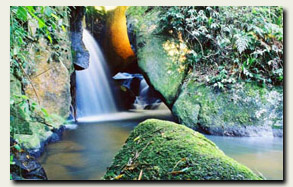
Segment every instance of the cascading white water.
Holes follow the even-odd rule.
[[[160,105],[161,101],[161,100],[155,97],[152,94],[150,90],[150,88],[145,79],[142,79],[140,82],[139,96],[136,96],[136,98],[133,105],[136,109],[144,109],[147,107],[150,109],[154,109],[158,107]]]
[[[142,79],[140,82],[139,96],[136,96],[136,98],[134,104],[133,104],[136,109],[143,109],[149,104],[146,101],[147,97],[147,93],[149,89],[149,87],[145,80],[146,79]]]
[[[89,51],[90,57],[89,62],[90,60],[89,66],[87,69],[80,71],[76,71],[76,94],[77,116],[77,121],[81,118],[87,117],[91,117],[105,114],[117,112],[117,109],[112,92],[110,87],[108,73],[108,68],[100,48],[95,40],[87,30],[83,30],[83,41],[87,50]]]

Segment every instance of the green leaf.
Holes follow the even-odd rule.
[[[14,165],[15,163],[13,160],[14,156],[12,155],[10,155],[10,165]]]
[[[18,7],[16,15],[17,15],[17,18],[25,22],[26,20],[27,22],[27,11],[24,7],[20,6],[21,7]]]
[[[209,17],[208,22],[208,23],[210,26],[213,21],[213,18],[211,17]]]
[[[38,107],[37,103],[33,102],[31,104],[32,111],[33,111]]]
[[[26,100],[29,100],[29,98],[25,95],[21,95],[21,99],[22,98]]]
[[[32,6],[26,6],[27,10],[32,13],[36,12],[35,11],[34,7]]]
[[[34,9],[32,8],[28,8],[30,15],[38,21],[39,28],[42,28],[46,26],[45,21],[44,23],[43,19],[41,19],[37,16],[34,14]]]
[[[13,105],[15,101],[14,100],[10,98],[10,105]]]
[[[52,45],[52,36],[51,38],[50,34],[48,34],[47,37],[49,40]]]
[[[66,32],[66,30],[64,26],[65,25],[61,25],[62,30],[65,32]]]
[[[52,13],[51,12],[51,16],[55,18],[57,20],[61,19],[56,15]]]
[[[41,108],[41,110],[45,117],[49,117],[49,115],[46,109],[45,108]]]
[[[236,40],[237,49],[240,54],[247,49],[248,45],[248,40],[245,36],[237,35],[236,36],[237,39]]]

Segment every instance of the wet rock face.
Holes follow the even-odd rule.
[[[113,163],[108,169],[104,177],[107,180],[194,180],[260,180],[261,178],[255,174],[248,168],[225,155],[214,143],[206,138],[201,134],[183,125],[161,120],[149,119],[139,124],[131,133],[125,144],[115,157]]]
[[[127,23],[127,32],[129,40],[131,47],[131,48],[135,54],[137,54],[136,39],[136,34],[134,28],[135,26],[135,22],[134,24],[132,19],[131,21],[131,18],[128,17],[126,21]]]
[[[11,132],[16,140],[21,140],[21,144],[29,151],[31,155],[38,156],[44,150],[44,145],[51,141],[56,141],[59,137],[57,131],[62,130],[65,119],[69,116],[71,100],[70,87],[70,76],[73,71],[73,67],[71,55],[71,46],[68,32],[58,31],[59,39],[54,43],[50,43],[44,38],[40,38],[34,43],[29,44],[29,66],[24,69],[24,79],[17,75],[11,75],[10,86],[11,86],[10,93],[11,98],[14,102],[10,104],[11,115],[10,116]],[[33,109],[32,104],[34,101],[38,109]],[[41,111],[41,109],[46,111],[48,119]],[[32,24],[28,24],[29,30],[35,26]],[[23,96],[29,99],[29,101],[20,97],[14,97],[16,96]],[[65,25],[67,19],[65,18]]]
[[[37,162],[35,158],[26,152],[14,139],[10,138],[10,158],[11,156],[10,165],[10,172],[11,176],[10,176],[12,180],[47,180],[47,177],[45,172],[41,165]]]
[[[71,44],[69,36],[69,32],[60,31],[56,31],[58,36],[59,40],[52,44],[51,44],[44,38],[39,38],[38,43],[34,44],[28,44],[32,47],[28,47],[30,56],[30,63],[32,67],[26,69],[26,73],[29,77],[29,82],[23,86],[24,94],[37,103],[42,107],[46,109],[49,114],[56,114],[61,116],[65,118],[69,115],[70,111],[69,109],[71,101],[70,88],[70,76],[74,69],[72,61]],[[64,24],[68,24],[68,19],[64,18]],[[33,29],[34,25],[29,24],[29,29]]]
[[[29,108],[28,102],[24,102],[21,106],[16,103],[24,101],[21,99],[16,99],[14,103],[10,105],[10,133],[14,134],[14,138],[20,140],[23,147],[33,156],[38,157],[44,151],[44,147],[47,143],[52,142],[58,141],[61,137],[61,133],[64,129],[63,128],[64,120],[67,116],[68,112],[68,108],[62,108],[65,106],[59,106],[63,103],[57,103],[68,99],[70,102],[70,95],[64,95],[52,100],[49,98],[43,98],[41,94],[47,90],[41,90],[38,84],[38,82],[34,82],[35,88],[39,88],[40,90],[36,90],[38,94],[40,102],[48,102],[45,104],[51,104],[52,106],[49,105],[48,109],[51,113],[50,114],[50,122],[49,126],[44,124],[45,119],[37,112],[23,112],[23,110]],[[11,97],[18,95],[23,95],[21,90],[23,86],[21,82],[15,77],[11,75],[11,82],[10,80],[11,90]],[[28,87],[26,87],[25,90],[27,95],[31,96],[31,99],[37,101],[38,98],[36,98],[35,92]],[[46,79],[46,84],[53,84],[56,77],[51,77]],[[57,115],[58,110],[62,112]],[[66,86],[67,83],[62,86]],[[51,75],[52,72],[48,74]],[[41,88],[45,89],[44,87]]]
[[[73,56],[73,60],[74,66],[76,70],[80,70],[87,69],[89,65],[89,53],[86,49],[82,41],[83,33],[82,21],[84,16],[85,11],[85,7],[77,6],[73,7],[70,7],[71,11],[70,24],[70,33],[71,45]]]
[[[249,83],[238,83],[233,85],[233,88],[224,92],[216,92],[213,88],[202,83],[193,81],[189,77],[182,88],[182,90],[172,109],[174,114],[176,115],[180,122],[192,128],[211,134],[234,136],[281,136],[280,129],[283,129],[283,105],[282,88],[262,88],[256,85]],[[192,112],[197,106],[199,106],[197,114]]]
[[[150,11],[141,18],[141,24],[136,34],[136,43],[137,49],[138,65],[150,86],[160,93],[162,99],[172,111],[177,118],[179,122],[191,128],[210,134],[233,136],[282,136],[283,132],[283,87],[271,87],[263,88],[251,83],[246,83],[242,82],[231,85],[231,88],[224,91],[217,91],[212,86],[193,78],[194,73],[187,70],[187,66],[184,65],[185,55],[188,51],[185,43],[179,37],[176,39],[157,32],[159,17],[157,11]]]
[[[69,109],[71,101],[70,88],[70,75],[72,70],[71,57],[70,52],[62,54],[62,61],[56,61],[51,59],[51,52],[54,50],[41,38],[39,42],[40,48],[37,50],[31,49],[30,53],[31,57],[34,62],[35,70],[32,72],[27,72],[31,80],[31,84],[27,84],[24,89],[27,96],[32,99],[43,107],[51,114],[56,114],[66,118],[69,114]],[[59,44],[69,48],[70,48],[70,44],[64,41],[64,43]],[[66,35],[63,36],[66,37]]]
[[[102,47],[109,66],[112,74],[114,75],[120,71],[125,71],[125,69],[135,63],[136,59],[135,55],[132,49],[128,36],[127,29],[125,12],[127,8],[126,6],[120,6],[112,10],[107,11],[106,15],[105,26],[105,38],[102,39]]]
[[[282,136],[283,122],[283,93],[282,88],[262,88],[256,85],[249,83],[237,83],[233,85],[233,88],[224,92],[218,92],[213,88],[202,83],[196,82],[187,77],[187,82],[183,85],[182,90],[172,109],[173,113],[178,118],[180,122],[190,127],[204,132],[210,134],[233,136]]]

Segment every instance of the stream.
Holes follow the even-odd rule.
[[[107,167],[111,165],[112,160],[115,155],[120,149],[129,135],[131,130],[139,123],[148,118],[155,118],[173,121],[174,120],[169,110],[142,110],[136,111],[112,114],[111,120],[96,122],[80,122],[75,129],[65,130],[63,134],[62,141],[50,144],[46,148],[42,156],[38,159],[44,168],[47,174],[49,180],[99,180],[105,174]],[[227,137],[206,135],[206,137],[216,143],[218,147],[222,150],[229,156],[241,163],[247,166],[257,173],[261,173],[266,179],[279,180],[283,179],[283,139],[279,138]]]
[[[105,59],[99,46],[89,32],[84,29],[83,36],[83,41],[90,55],[90,63],[88,69],[76,72],[76,94],[77,116],[78,124],[71,125],[69,129],[65,130],[61,141],[47,145],[42,156],[38,159],[45,170],[49,180],[99,180],[105,174],[106,170],[111,164],[113,158],[121,148],[127,138],[136,125],[147,119],[152,118],[174,121],[170,110],[164,105],[160,106],[155,110],[143,110],[150,97],[145,97],[148,96],[149,87],[146,82],[141,81],[139,94],[134,104],[137,105],[133,110],[122,112],[118,112],[114,97],[111,88],[111,77],[108,77],[109,71]],[[272,179],[281,180],[283,177],[283,138],[259,138],[245,137],[245,138],[214,136],[206,136],[211,140],[230,157],[247,166],[257,173],[261,174],[267,179]]]

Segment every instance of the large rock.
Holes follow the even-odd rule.
[[[60,137],[60,133],[63,129],[63,125],[70,112],[71,97],[70,92],[70,76],[74,69],[71,56],[71,45],[68,32],[62,31],[56,31],[59,39],[51,43],[44,38],[39,37],[37,41],[28,44],[28,54],[27,61],[28,66],[23,66],[22,75],[16,71],[11,73],[10,80],[10,134],[17,140],[34,156],[39,156],[44,149],[44,145],[51,141],[57,141]],[[37,26],[35,22],[29,20],[28,25],[28,30],[32,31],[32,35],[36,37],[36,30]],[[68,20],[66,17],[61,21],[66,25]],[[63,11],[63,7],[60,7],[60,11]]]
[[[11,75],[10,80],[10,84],[11,88],[10,92],[11,96],[10,107],[10,133],[15,139],[20,140],[23,147],[28,150],[30,154],[37,157],[41,154],[44,149],[45,145],[50,142],[54,142],[60,139],[61,133],[63,129],[63,125],[65,122],[64,116],[62,117],[53,113],[50,113],[49,121],[45,120],[43,115],[40,113],[39,109],[34,111],[30,109],[29,101],[27,100],[27,96],[22,94],[22,88],[23,86],[20,80],[18,80],[15,76]],[[53,100],[50,104],[56,105]]]
[[[60,48],[64,48],[68,52],[63,52],[59,58],[63,60],[57,60],[52,57],[52,51],[54,51],[48,43],[43,39],[39,39],[39,48],[35,48],[30,50],[31,59],[34,63],[34,71],[28,70],[27,74],[30,78],[30,83],[26,85],[24,89],[25,93],[28,97],[36,102],[41,106],[45,108],[51,114],[56,114],[65,117],[69,116],[70,110],[69,110],[71,101],[70,88],[70,76],[73,70],[73,67],[71,61],[70,45],[69,38],[67,33],[59,33],[66,39],[59,42]]]
[[[183,80],[185,76],[185,70],[181,71],[177,71],[180,67],[180,63],[173,58],[169,56],[167,50],[169,49],[164,49],[163,46],[170,43],[172,46],[173,41],[168,40],[168,38],[152,36],[149,38],[145,38],[144,36],[136,40],[138,43],[138,60],[138,64],[148,81],[153,87],[157,91],[162,95],[165,101],[168,106],[172,106],[172,105],[176,98],[181,85]]]
[[[189,67],[185,64],[185,56],[189,51],[180,35],[176,38],[169,36],[165,33],[161,33],[158,22],[160,21],[158,9],[154,8],[141,16],[138,21],[133,21],[134,18],[129,17],[133,24],[137,23],[136,26],[136,45],[137,49],[138,65],[150,86],[160,93],[162,99],[172,111],[177,118],[179,122],[184,124],[192,128],[211,134],[234,136],[283,136],[283,88],[272,87],[264,88],[248,83],[240,82],[229,85],[232,88],[220,91],[217,91],[210,85],[203,81],[201,82],[194,78],[195,73],[187,69]],[[199,70],[200,67],[193,67]]]
[[[154,12],[146,17],[147,20],[139,27],[136,36],[136,40],[138,64],[139,68],[141,69],[149,83],[154,87],[154,89],[160,93],[168,106],[172,106],[178,94],[180,87],[181,86],[186,74],[186,69],[183,65],[187,48],[183,40],[176,40],[159,34],[155,32],[158,26],[158,12]]]
[[[115,157],[113,163],[108,169],[104,177],[107,180],[117,179],[124,180],[180,180],[257,180],[261,179],[248,168],[225,155],[214,143],[206,138],[201,134],[186,127],[175,123],[161,120],[149,119],[139,124],[131,133],[125,144]]]
[[[211,134],[234,136],[282,136],[283,124],[283,93],[282,88],[263,88],[251,83],[240,83],[234,84],[232,89],[224,91],[216,91],[213,87],[188,79],[187,83],[182,88],[182,90],[172,109],[173,113],[182,123],[192,128]]]
[[[104,53],[111,71],[113,75],[120,71],[124,71],[127,67],[132,65],[136,61],[135,55],[131,47],[128,37],[127,29],[125,12],[128,6],[119,6],[112,10],[108,10],[106,14],[105,27],[105,36],[102,40],[102,45]]]

